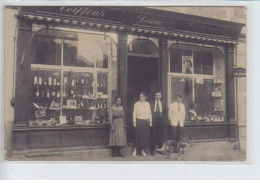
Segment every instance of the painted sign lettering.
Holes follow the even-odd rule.
[[[67,7],[63,6],[61,7],[60,8],[60,12],[66,14],[77,16],[81,17],[88,16],[94,17],[101,18],[105,16],[105,12],[101,10],[93,9],[90,7]]]
[[[145,15],[139,15],[137,18],[136,23],[145,24],[153,25],[155,26],[159,26],[163,25],[163,21],[159,20],[155,17],[149,17]]]

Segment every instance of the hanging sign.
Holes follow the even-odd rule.
[[[233,76],[236,77],[240,78],[241,77],[246,77],[246,69],[241,67],[236,67],[238,68],[234,68],[234,71]]]
[[[44,109],[39,110],[35,111],[35,117],[38,118],[46,116],[46,110]]]

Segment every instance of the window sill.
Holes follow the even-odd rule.
[[[109,123],[100,123],[102,124],[96,123],[91,123],[93,124],[84,125],[72,124],[60,125],[56,125],[40,126],[36,126],[20,127],[22,128],[18,127],[16,127],[12,130],[39,130],[44,129],[42,130],[53,129],[79,129],[96,128],[108,128],[110,126]]]

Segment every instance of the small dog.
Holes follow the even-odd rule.
[[[186,146],[187,148],[187,143],[185,142],[181,142],[183,141],[178,142],[175,140],[169,140],[165,142],[164,142],[161,148],[156,148],[156,151],[162,154],[167,155],[168,158],[170,158],[172,153],[174,153],[185,154],[183,153],[187,150]]]
[[[178,152],[179,147],[179,143],[175,140],[169,140],[165,142],[164,142],[161,148],[156,148],[156,151],[162,154],[167,155],[167,157],[170,157],[170,154],[174,152]]]

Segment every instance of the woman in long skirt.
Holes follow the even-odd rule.
[[[134,107],[133,116],[133,125],[135,128],[135,145],[134,150],[132,155],[135,156],[136,156],[137,150],[139,151],[140,150],[142,155],[145,156],[147,156],[146,152],[145,154],[145,149],[149,147],[150,147],[150,128],[152,125],[152,117],[150,104],[145,100],[146,96],[144,92],[141,92],[139,96],[140,96],[140,100],[139,101],[135,103]]]
[[[116,97],[115,100],[115,104],[111,107],[109,115],[109,120],[111,128],[110,131],[109,146],[111,146],[112,150],[112,157],[117,156],[123,157],[123,156],[120,151],[120,148],[127,145],[126,139],[125,126],[125,122],[124,124],[125,118],[125,116],[123,107],[121,105],[121,99],[120,97]]]

